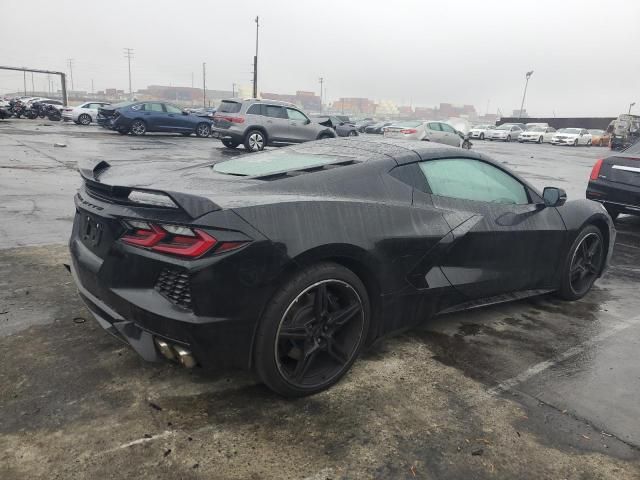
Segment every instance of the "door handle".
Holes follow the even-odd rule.
[[[298,124],[295,122],[290,122],[290,125],[296,126]]]

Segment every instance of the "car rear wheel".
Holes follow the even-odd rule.
[[[200,123],[196,128],[196,135],[201,138],[209,136],[211,132],[210,127],[209,125],[205,123]]]
[[[569,251],[563,267],[561,285],[558,295],[567,300],[576,300],[583,297],[591,288],[601,271],[605,256],[604,243],[601,231],[593,225],[588,225],[580,232]]]
[[[86,126],[91,124],[91,116],[87,114],[81,114],[78,118],[78,122],[82,125]]]
[[[138,136],[143,135],[146,133],[146,127],[147,129],[145,122],[141,120],[136,120],[131,124],[130,131],[133,135],[134,135]]]
[[[350,130],[348,134],[348,136],[352,137],[357,136],[358,136],[358,132],[355,130]]]
[[[352,271],[333,263],[320,263],[298,273],[279,289],[266,309],[261,321],[256,338],[254,362],[259,377],[271,390],[288,397],[296,397],[317,393],[333,385],[348,371],[360,352],[368,332],[370,309],[368,294],[362,282]]]
[[[481,133],[479,137],[480,140],[484,140],[485,138],[484,133]]]
[[[508,142],[512,141],[511,140],[511,136],[509,135],[507,136],[505,141]]]
[[[578,140],[576,140],[578,139],[574,140],[573,145],[575,147],[579,146],[578,145]]]
[[[543,138],[544,137],[540,136],[537,141],[538,145],[539,144],[543,143]]]
[[[223,145],[228,148],[233,149],[237,148],[239,144],[239,143],[227,139],[223,139],[222,142]]]
[[[245,138],[244,145],[247,151],[254,152],[261,151],[265,148],[266,140],[265,136],[262,131],[256,130],[252,130],[247,133]]]

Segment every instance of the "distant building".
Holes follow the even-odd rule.
[[[415,107],[414,111],[414,115],[417,119],[430,120],[434,120],[438,118],[437,109],[433,108],[425,107]]]
[[[356,97],[344,97],[333,102],[332,106],[333,110],[349,114],[372,115],[376,112],[376,106],[375,102],[369,99]]]
[[[192,104],[202,105],[203,99],[203,92],[202,88],[173,86],[150,85],[145,89],[140,89],[135,93],[135,97],[139,99],[151,99],[168,101],[183,104],[194,105]],[[212,90],[206,89],[206,100],[208,105],[217,105],[223,99],[233,97],[233,92],[224,90]]]
[[[528,118],[529,116],[526,110],[527,109],[522,109],[522,111],[519,109],[514,109],[512,113],[512,117],[517,118]]]

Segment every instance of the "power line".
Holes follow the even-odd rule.
[[[132,92],[131,71],[131,59],[133,56],[133,49],[129,48],[124,48],[125,58],[129,59],[128,60],[128,67],[129,89],[129,94],[131,100],[132,98]]]

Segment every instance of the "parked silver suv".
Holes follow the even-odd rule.
[[[277,145],[297,143],[326,138],[333,138],[337,136],[332,128],[311,121],[306,114],[292,104],[285,102],[271,100],[249,99],[237,99],[233,98],[222,101],[213,118],[212,137],[220,139],[227,148],[236,148],[242,143],[248,151],[261,151],[268,145]]]

